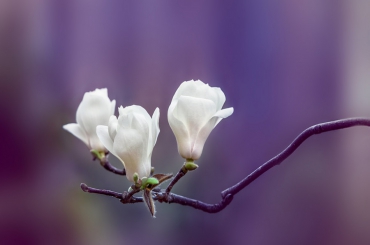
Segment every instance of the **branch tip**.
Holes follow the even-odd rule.
[[[85,192],[88,192],[88,187],[85,183],[81,183],[80,185],[81,189]]]

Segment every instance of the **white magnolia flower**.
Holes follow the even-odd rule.
[[[191,80],[192,81],[183,82],[176,91],[168,110],[168,120],[171,128],[175,135],[177,142],[179,152],[182,157],[189,160],[195,160],[200,158],[204,144],[210,133],[217,124],[224,118],[226,118],[233,113],[233,108],[221,109],[226,99],[224,94],[220,88],[216,87],[211,87],[199,80],[195,81]]]
[[[106,148],[114,155],[121,160],[126,170],[126,177],[132,182],[134,173],[137,173],[139,178],[148,177],[151,171],[151,155],[159,133],[159,111],[158,107],[154,112],[152,118],[143,107],[135,105],[123,108],[122,105],[119,109],[119,115],[118,119],[114,116],[110,117],[108,126],[98,126],[96,129],[98,137]]]
[[[105,147],[104,147],[97,136],[96,131],[96,127],[99,125],[108,125],[109,117],[114,114],[115,104],[116,104],[115,100],[110,101],[108,97],[108,93],[106,88],[101,89],[97,89],[91,92],[86,92],[77,110],[76,117],[77,123],[72,123],[64,125],[63,128],[81,140],[92,150],[96,150],[100,152],[106,151]]]

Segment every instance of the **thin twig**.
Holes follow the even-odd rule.
[[[121,170],[122,169],[118,169],[111,165],[108,161],[109,152],[100,152],[96,150],[91,150],[90,152],[92,153],[93,157],[93,161],[98,159],[101,165],[102,166],[107,170],[113,173],[120,175],[126,175],[126,173],[125,169]]]
[[[171,182],[164,192],[160,190],[156,189],[153,199],[159,202],[172,203],[176,203],[181,205],[188,206],[210,213],[215,213],[220,211],[230,204],[233,199],[233,196],[251,183],[263,174],[273,167],[281,163],[291,155],[305,140],[314,135],[355,126],[366,126],[370,127],[370,118],[348,118],[350,119],[345,119],[318,124],[310,127],[305,130],[299,135],[293,141],[288,147],[276,156],[266,162],[249,175],[239,182],[232,186],[221,192],[222,200],[218,203],[214,204],[210,204],[197,200],[170,193],[172,187],[176,184],[179,179],[185,175],[187,171],[182,168]],[[127,195],[107,190],[102,190],[89,187],[85,184],[81,184],[82,190],[86,192],[112,196],[119,199],[124,203],[130,203],[143,202],[142,197],[137,197],[130,195],[129,200],[125,199]]]
[[[86,183],[81,183],[80,188],[85,192],[99,194],[110,196],[120,199],[122,199],[122,193],[120,193],[108,190],[104,190],[90,187],[85,184]]]
[[[126,173],[125,169],[120,169],[116,168],[107,161],[103,162],[101,162],[101,165],[107,170],[111,172],[119,175],[124,175],[122,176],[126,175]]]
[[[169,184],[165,191],[165,193],[169,194],[175,184],[186,174],[188,170],[186,170],[184,166],[179,170],[179,171],[174,178]]]
[[[349,118],[335,121],[327,122],[315,125],[308,128],[295,138],[291,144],[284,150],[276,156],[266,162],[249,175],[239,182],[233,186],[228,188],[221,193],[223,198],[229,194],[235,195],[236,194],[274,166],[278,165],[286,159],[306,140],[310,137],[314,135],[319,134],[326,132],[347,128],[355,126],[370,126],[370,118]]]

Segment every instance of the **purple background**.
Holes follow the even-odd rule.
[[[224,108],[234,106],[234,114],[220,123],[210,135],[198,164],[201,168],[182,179],[174,189],[176,193],[211,203],[220,201],[220,192],[238,181],[285,148],[302,130],[316,123],[356,116],[370,116],[370,2],[345,0],[219,1],[129,1],[48,0],[12,1],[0,1],[0,96],[1,126],[0,215],[0,244],[9,244],[184,244],[370,244],[370,130],[364,126],[328,133],[311,138],[280,166],[273,168],[236,196],[230,206],[218,214],[211,214],[174,204],[157,204],[157,219],[152,219],[143,204],[122,205],[117,199],[84,193],[79,188],[81,181],[95,187],[123,191],[130,185],[126,178],[109,173],[93,162],[85,144],[62,129],[62,125],[75,121],[75,113],[85,91],[106,87],[111,99],[116,99],[118,105],[140,104],[152,114],[157,106],[161,110],[159,139],[153,153],[152,164],[158,172],[177,172],[183,161],[177,152],[176,142],[167,122],[167,110],[174,93],[181,82],[197,78],[213,86],[221,87],[227,98]],[[121,164],[112,157],[112,163],[119,168]]]

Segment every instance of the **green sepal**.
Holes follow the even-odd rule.
[[[140,190],[144,190],[146,187],[148,178],[147,177],[143,177],[138,183],[142,184],[140,186]]]
[[[153,177],[148,177],[150,178],[146,178],[144,179],[143,177],[141,187],[140,189],[143,190],[147,188],[151,190],[152,189],[159,184],[159,183],[158,179],[157,179]]]
[[[101,161],[105,156],[105,153],[103,152],[99,152],[98,150],[94,150],[94,149],[90,151],[93,156]]]
[[[137,183],[139,178],[137,173],[136,172],[133,174],[133,178],[135,185]]]
[[[186,170],[191,171],[192,171],[198,168],[198,165],[193,162],[195,161],[191,161],[187,160],[188,161],[184,163],[184,166]]]
[[[152,177],[157,179],[159,183],[158,184],[158,185],[170,179],[171,177],[172,179],[173,174],[156,174],[152,176]]]
[[[159,184],[159,180],[158,179],[153,177],[149,177],[146,182],[147,185],[155,185]]]

